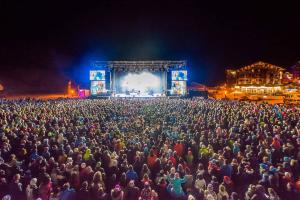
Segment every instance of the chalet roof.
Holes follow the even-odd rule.
[[[251,69],[256,68],[271,69],[279,71],[283,71],[287,70],[285,68],[274,65],[260,61],[256,62],[250,65],[245,66],[237,70],[237,71],[241,72],[242,71],[250,70]]]

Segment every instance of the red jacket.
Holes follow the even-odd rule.
[[[155,155],[151,156],[148,156],[147,161],[148,166],[151,168],[154,166],[157,158],[157,156]]]
[[[182,157],[184,153],[184,148],[183,144],[179,143],[177,143],[176,145],[175,143],[174,149],[177,153],[178,156]]]

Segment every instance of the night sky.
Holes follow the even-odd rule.
[[[51,92],[60,92],[65,90],[65,86],[68,80],[72,80],[84,87],[88,87],[88,73],[90,60],[188,60],[190,82],[194,81],[211,86],[218,84],[225,80],[225,68],[238,68],[260,60],[288,68],[300,60],[300,16],[298,6],[290,4],[277,4],[273,2],[265,5],[259,4],[246,4],[243,0],[238,4],[229,1],[206,3],[210,1],[162,1],[119,1],[108,0],[104,1],[47,1],[42,0],[34,1],[0,0],[0,81],[10,93]]]

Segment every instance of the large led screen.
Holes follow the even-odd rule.
[[[94,81],[99,80],[105,80],[105,70],[92,70],[94,71],[90,71],[90,80]]]
[[[172,85],[171,92],[172,95],[186,95],[186,91],[187,89],[186,85],[186,81],[172,81]]]
[[[152,94],[163,93],[163,83],[162,79],[163,75],[163,72],[155,72],[143,71],[141,72],[116,72],[115,77],[115,89],[117,94],[128,93],[129,93]]]
[[[185,70],[180,70],[176,71],[172,71],[172,80],[175,81],[186,81],[187,79],[187,71]]]
[[[100,94],[105,92],[105,81],[91,81],[91,95],[100,95]]]

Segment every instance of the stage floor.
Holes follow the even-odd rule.
[[[134,93],[127,95],[129,94],[120,93],[112,95],[112,97],[122,97],[137,98],[148,98],[159,97],[163,97],[166,95],[159,93],[154,93],[153,95],[145,94],[141,93],[141,94]]]

